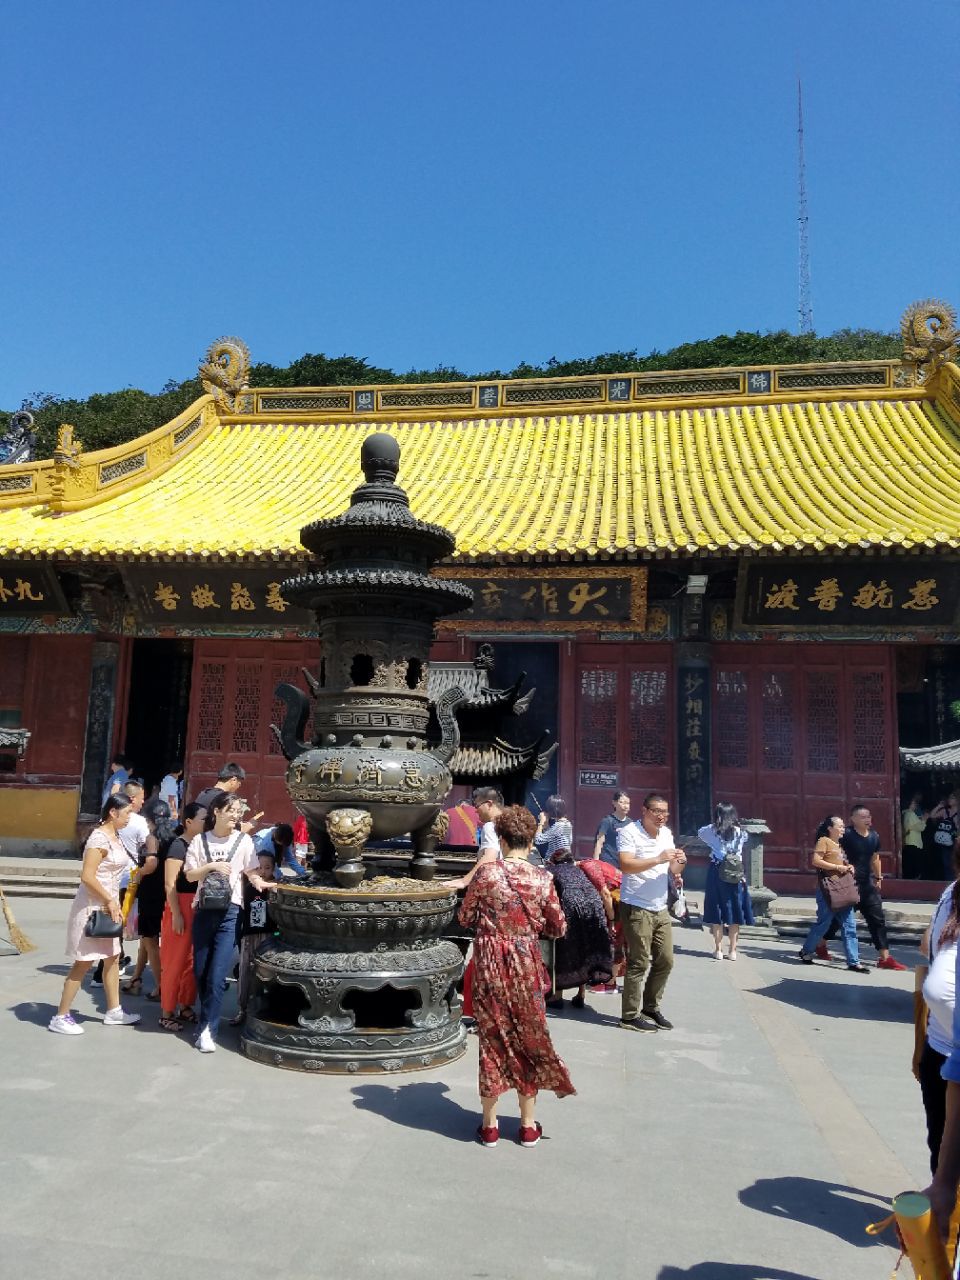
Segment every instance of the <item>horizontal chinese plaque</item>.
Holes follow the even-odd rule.
[[[314,619],[310,612],[287,601],[280,591],[281,582],[292,573],[284,568],[265,568],[244,566],[218,567],[161,564],[153,566],[135,565],[125,567],[123,572],[137,615],[159,625],[282,626],[313,625]]]
[[[472,566],[435,570],[438,576],[463,580],[474,590],[473,608],[439,624],[443,627],[497,632],[596,630],[615,631],[644,631],[647,599],[647,570],[641,567],[609,566],[520,567],[483,569]]]
[[[952,628],[960,602],[960,566],[951,562],[907,558],[834,562],[819,560],[754,562],[741,566],[738,588],[737,624],[743,627],[880,628],[910,629],[928,627]]]
[[[70,613],[53,567],[47,563],[26,561],[22,562],[0,561],[0,615],[66,615]]]

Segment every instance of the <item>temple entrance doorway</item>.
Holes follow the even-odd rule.
[[[134,776],[144,779],[147,797],[174,763],[182,763],[185,755],[194,643],[189,640],[167,639],[135,639],[132,645],[129,693],[124,740],[127,754],[134,760]]]

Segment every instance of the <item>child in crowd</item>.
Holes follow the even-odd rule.
[[[289,824],[280,823],[273,826],[261,829],[254,836],[254,845],[258,853],[268,853],[274,858],[277,868],[277,879],[282,880],[282,870],[290,870],[298,879],[306,876],[310,873],[305,869],[294,853],[294,830]]]

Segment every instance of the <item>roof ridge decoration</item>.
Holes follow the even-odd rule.
[[[915,302],[906,309],[901,319],[900,329],[904,344],[903,363],[903,374],[899,385],[924,386],[943,365],[957,358],[960,353],[960,331],[958,327],[956,309],[942,300],[928,299]]]
[[[220,422],[210,395],[203,395],[167,424],[113,447],[84,453],[81,440],[72,424],[62,424],[58,430],[56,447],[51,458],[14,465],[0,465],[0,512],[11,508],[31,507],[34,515],[56,515],[93,506],[156,478],[194,449]]]
[[[250,350],[240,338],[227,336],[216,339],[208,348],[204,360],[198,368],[204,391],[213,397],[218,410],[228,413],[243,411],[243,406],[237,404],[241,393],[248,389],[250,370]]]

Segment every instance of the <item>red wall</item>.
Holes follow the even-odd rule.
[[[90,682],[93,636],[32,635],[28,636],[0,636],[0,705],[21,707],[21,725],[32,732],[24,758],[19,762],[16,774],[2,776],[10,781],[29,781],[63,785],[79,785],[82,766]]]

